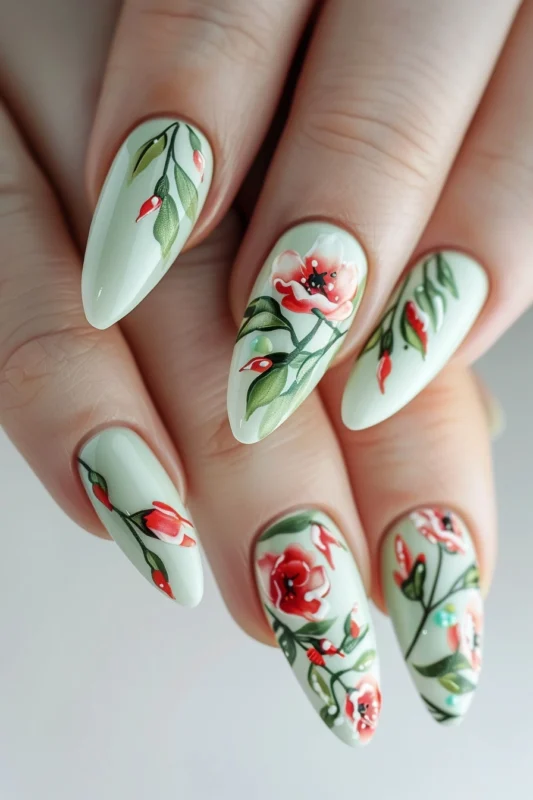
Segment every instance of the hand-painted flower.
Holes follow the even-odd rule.
[[[151,576],[153,581],[155,585],[170,597],[171,599],[175,599],[170,585],[163,574],[160,570],[152,570]]]
[[[312,621],[325,619],[329,607],[324,598],[330,590],[330,584],[324,568],[315,566],[314,555],[305,551],[298,545],[289,545],[282,554],[265,553],[257,562],[262,585],[265,592],[277,609],[287,614],[300,616]]]
[[[150,213],[156,210],[161,206],[162,202],[162,198],[156,195],[153,195],[143,203],[140,209],[136,222],[138,222]]]
[[[159,501],[153,501],[154,509],[146,513],[143,518],[144,525],[155,537],[169,544],[175,544],[184,547],[191,547],[196,546],[196,540],[183,532],[184,525],[193,528],[192,523],[182,516],[171,507]]]
[[[417,511],[410,514],[410,519],[420,533],[427,538],[429,542],[438,544],[445,548],[449,553],[459,553],[463,554],[466,552],[463,534],[455,517],[452,512],[436,508]]]
[[[395,554],[398,565],[398,571],[394,571],[393,576],[396,583],[400,588],[402,584],[409,576],[413,565],[413,560],[411,552],[409,548],[401,536],[397,535],[395,538],[394,547]]]
[[[384,351],[378,363],[376,374],[381,394],[385,394],[385,383],[392,370],[392,361],[388,351]]]
[[[359,637],[361,630],[361,625],[358,616],[359,609],[358,604],[354,604],[350,614],[350,634],[353,639],[357,639]]]
[[[306,652],[309,661],[318,666],[325,666],[326,663],[324,655],[330,656],[337,655],[343,659],[346,655],[337,649],[330,640],[323,638],[319,640],[314,640],[314,645],[309,648]]]
[[[311,539],[316,548],[323,554],[331,568],[334,569],[334,565],[331,550],[331,546],[341,547],[340,542],[322,525],[314,522],[311,527]]]
[[[312,313],[314,309],[319,310],[329,321],[344,321],[352,314],[354,298],[358,288],[358,271],[356,263],[344,261],[344,248],[340,239],[333,234],[324,234],[319,236],[311,249],[303,258],[294,250],[283,251],[274,261],[272,268],[272,280],[274,288],[283,296],[282,305],[291,311],[297,313]]]
[[[427,338],[428,324],[428,316],[418,307],[414,301],[408,301],[405,305],[405,318],[407,323],[413,330],[420,343],[424,357],[427,352],[428,336]]]
[[[202,182],[204,177],[205,163],[205,159],[201,151],[196,149],[193,153],[193,162],[196,168],[200,175],[201,180]]]
[[[458,651],[464,655],[470,663],[472,670],[478,672],[481,668],[481,638],[483,627],[483,613],[479,596],[476,596],[466,608],[460,621],[455,625],[448,629],[447,636],[449,645],[453,651]]]
[[[109,511],[113,511],[113,506],[110,500],[107,492],[102,486],[97,483],[92,483],[92,490],[94,495]]]
[[[241,372],[248,370],[254,371],[260,373],[264,372],[272,367],[273,361],[267,357],[262,356],[260,357],[254,357],[238,370]]]
[[[367,674],[352,691],[347,694],[345,704],[345,713],[359,739],[363,743],[368,742],[373,735],[377,726],[382,703],[381,694],[378,684],[373,676]]]
[[[334,655],[338,655],[342,658],[344,658],[345,654],[335,647],[331,641],[325,638],[319,639],[318,648],[321,653],[330,656]]]
[[[324,658],[322,654],[314,647],[310,647],[306,652],[307,657],[309,661],[317,666],[323,667],[326,663]]]

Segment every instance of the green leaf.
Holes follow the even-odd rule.
[[[330,628],[336,620],[336,618],[331,618],[320,621],[310,622],[304,625],[295,632],[295,636],[302,637],[316,637],[323,636]]]
[[[195,185],[188,175],[179,164],[174,164],[174,173],[179,197],[184,209],[185,213],[193,224],[195,222],[198,214],[198,193]]]
[[[321,359],[323,355],[322,351],[320,350],[310,355],[302,365],[301,365],[298,371],[296,376],[296,380],[300,382],[309,377],[310,380],[311,374]],[[291,361],[291,366],[293,365]]]
[[[380,343],[383,333],[383,326],[380,324],[373,332],[367,341],[361,353],[365,353],[370,351]]]
[[[478,567],[474,563],[467,571],[465,574],[462,586],[466,589],[476,589],[480,588],[480,575]]]
[[[274,366],[262,374],[251,383],[247,392],[246,407],[246,421],[259,408],[269,404],[280,395],[284,388],[287,380],[288,370],[287,365],[281,366]]]
[[[299,353],[293,358],[291,360],[290,364],[292,368],[298,370],[304,363],[312,354],[308,351],[304,351]]]
[[[293,665],[297,654],[297,647],[293,637],[285,627],[279,637],[278,642],[281,649],[291,666]]]
[[[307,512],[302,512],[280,521],[267,528],[263,534],[259,537],[258,541],[262,542],[281,534],[293,534],[301,532],[311,525],[314,519],[313,513]]]
[[[101,487],[106,494],[108,494],[108,486],[106,481],[104,477],[99,473],[92,469],[88,470],[88,479],[91,485],[97,485]]]
[[[458,652],[456,652],[442,659],[425,666],[417,665],[412,665],[419,673],[425,677],[434,678],[439,678],[455,671],[463,669],[470,669],[471,665],[465,656]]]
[[[166,581],[170,579],[166,568],[164,563],[160,557],[152,551],[145,549],[143,552],[144,557],[146,562],[150,567],[152,571],[159,570],[163,575]]]
[[[422,561],[416,561],[414,566],[409,576],[401,585],[401,591],[408,600],[418,601],[423,598],[425,580],[426,576],[426,564]]]
[[[356,662],[353,667],[354,671],[364,672],[368,670],[374,662],[376,655],[376,651],[373,649],[369,649],[362,654]]]
[[[201,140],[193,129],[188,125],[187,126],[189,134],[189,138],[190,144],[192,149],[202,152]]]
[[[453,271],[450,266],[441,253],[436,253],[437,269],[437,279],[441,286],[445,288],[457,299],[459,298],[459,294]]]
[[[319,696],[323,702],[328,702],[333,705],[334,700],[329,686],[321,674],[319,670],[315,665],[311,665],[308,674],[308,683],[313,692]]]
[[[149,166],[155,158],[159,157],[165,151],[168,142],[167,135],[163,134],[155,137],[142,145],[136,152],[133,157],[131,162],[129,182],[130,182]]]
[[[153,231],[155,239],[160,243],[163,258],[167,258],[176,238],[179,230],[179,219],[178,212],[175,201],[169,193],[164,198],[156,218]]]
[[[325,706],[320,710],[319,714],[321,718],[328,728],[333,728],[336,719],[339,713],[329,714],[329,706]]]
[[[257,313],[245,320],[238,333],[237,340],[238,341],[248,334],[255,331],[269,331],[279,329],[291,330],[291,326],[287,323],[285,319],[265,310]]]
[[[456,695],[460,695],[474,691],[476,689],[476,685],[459,673],[450,673],[438,678],[439,683],[448,691]]]
[[[362,628],[358,637],[354,638],[350,636],[346,640],[344,645],[343,650],[346,654],[350,654],[361,642],[367,634],[369,630],[368,623]]]
[[[164,199],[169,192],[169,180],[166,172],[157,182],[154,190],[154,194],[162,199]]]
[[[401,333],[403,338],[406,343],[420,352],[425,359],[425,349],[422,341],[415,330],[408,321],[407,314],[408,301],[404,306],[401,317],[400,326]]]
[[[269,312],[278,317],[283,317],[280,304],[275,300],[268,296],[259,296],[251,301],[248,305],[243,315],[245,319],[265,311]]]

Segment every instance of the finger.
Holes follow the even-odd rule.
[[[533,296],[533,276],[529,265],[533,238],[530,221],[533,210],[532,170],[533,99],[526,89],[533,65],[530,43],[533,35],[533,5],[527,2],[521,9],[495,72],[432,218],[416,250],[413,269],[405,275],[405,287],[395,320],[391,321],[398,295],[391,299],[373,338],[356,363],[343,400],[343,418],[350,428],[361,428],[377,423],[394,413],[419,392],[448,361],[468,333],[468,338],[459,358],[466,362],[478,357],[529,305]],[[490,295],[484,304],[490,284]]]
[[[369,288],[363,300],[358,336],[368,333],[368,324],[389,293],[428,218],[504,38],[516,5],[512,2],[466,3],[460,0],[445,4],[404,2],[358,2],[336,0],[326,7],[305,63],[294,105],[232,278],[233,306],[240,317],[262,253],[267,253],[282,229],[286,231],[269,256],[252,290],[231,368],[228,411],[235,436],[245,442],[257,441],[285,420],[322,376],[353,320],[365,286],[367,256],[370,266]],[[263,379],[262,407],[255,411],[248,400],[255,375],[244,367],[243,351],[264,331],[277,358]],[[296,365],[306,372],[303,386]],[[469,46],[458,48],[458,37]],[[401,26],[389,21],[402,18]],[[283,314],[278,322],[279,303]],[[288,323],[296,334],[291,338]]]
[[[229,431],[225,409],[225,379],[233,338],[233,325],[227,314],[226,285],[234,250],[227,236],[231,221],[201,246],[183,256],[183,262],[124,323],[130,341],[147,380],[157,394],[159,407],[184,456],[190,488],[190,502],[218,583],[231,613],[248,633],[263,641],[274,641],[267,620],[307,696],[326,724],[344,741],[353,744],[366,742],[374,731],[379,711],[379,677],[374,634],[363,587],[368,565],[365,546],[337,442],[317,397],[313,397],[279,434],[253,449],[237,444]],[[368,696],[369,715],[357,715],[357,695]],[[252,559],[257,569],[259,596],[251,566]],[[364,686],[362,668],[363,662],[368,669]],[[351,616],[354,604],[358,606],[352,626]],[[164,354],[173,352],[170,363]],[[261,534],[254,552],[254,539]],[[144,335],[148,325],[152,335]]]
[[[345,429],[336,414],[338,430],[375,569],[374,595],[378,603],[387,607],[410,673],[431,714],[438,722],[455,723],[466,713],[478,681],[481,662],[482,606],[478,565],[484,592],[488,590],[494,566],[496,547],[496,526],[488,425],[475,380],[462,366],[451,365],[412,403],[380,426],[354,433]],[[345,379],[340,368],[325,381],[324,394],[329,409],[336,406]]]
[[[79,261],[50,188],[24,148],[4,109],[0,109],[0,282],[0,420],[3,427],[56,500],[76,522],[94,532],[100,531],[82,484],[105,527],[143,575],[168,594],[187,605],[198,603],[202,589],[202,570],[197,546],[186,549],[169,543],[185,544],[184,535],[196,539],[189,530],[177,530],[177,515],[167,521],[166,532],[175,530],[175,537],[160,537],[162,509],[152,509],[152,500],[162,501],[188,519],[182,500],[184,483],[179,461],[163,425],[142,382],[131,355],[118,330],[99,334],[86,323],[79,299]],[[135,535],[124,518],[132,512],[153,510],[155,516],[136,519]],[[181,491],[177,490],[159,461],[165,464]],[[74,462],[79,454],[82,479],[81,484]],[[159,460],[144,442],[150,442]]]
[[[226,211],[261,142],[277,102],[288,67],[309,12],[310,0],[264,2],[244,0],[128,0],[125,4],[109,64],[91,145],[89,181],[93,196],[99,188],[117,144],[128,134],[112,163],[95,212],[85,258],[82,289],[85,310],[90,323],[99,328],[107,328],[134,308],[163,276],[188,240],[210,191],[209,203],[190,243],[199,240]],[[272,41],[276,41],[276,59],[271,58]],[[218,167],[212,188],[213,162]]]

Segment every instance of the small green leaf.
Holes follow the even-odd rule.
[[[445,288],[457,299],[459,298],[459,294],[453,271],[450,266],[441,253],[436,253],[437,269],[437,279],[441,286]]]
[[[380,324],[373,332],[367,341],[361,353],[365,353],[370,351],[379,344],[382,337],[383,331],[383,326]]]
[[[275,300],[268,296],[259,296],[251,301],[248,305],[243,316],[246,319],[262,312],[266,311],[278,317],[283,317],[280,304]]]
[[[312,524],[314,518],[312,513],[306,512],[300,513],[279,521],[268,528],[265,531],[258,539],[259,542],[265,541],[281,534],[293,534],[298,533],[304,530]]]
[[[129,183],[149,166],[153,160],[161,155],[165,151],[168,142],[167,135],[163,134],[152,139],[145,143],[137,150],[132,159],[130,170]]]
[[[465,656],[458,651],[440,660],[424,666],[418,665],[412,665],[422,676],[430,678],[438,678],[461,669],[470,669],[471,665]]]
[[[463,587],[466,589],[476,589],[480,588],[480,575],[478,567],[474,564],[466,571],[463,582]]]
[[[334,700],[329,686],[321,674],[319,670],[315,665],[311,665],[308,674],[308,682],[311,689],[320,697],[323,702],[333,704]]]
[[[164,199],[169,192],[169,180],[166,172],[157,182],[154,190],[154,194],[162,199]]]
[[[448,691],[456,695],[460,695],[474,691],[476,689],[476,685],[459,673],[449,673],[438,678],[439,683]]]
[[[198,193],[195,185],[188,175],[179,164],[174,164],[174,173],[179,197],[184,209],[185,213],[193,224],[196,221],[198,213]]]
[[[413,328],[408,319],[407,310],[409,304],[409,300],[404,306],[401,317],[400,326],[401,333],[403,338],[406,343],[420,352],[425,359],[425,347],[420,337],[414,328]]]
[[[163,258],[168,257],[179,230],[179,219],[178,212],[175,201],[169,193],[164,198],[156,218],[153,231],[155,239],[160,243]]]
[[[237,340],[238,341],[251,332],[260,331],[270,331],[279,329],[292,330],[285,319],[265,310],[257,313],[245,320],[238,333]]]
[[[297,654],[297,647],[293,637],[285,627],[279,637],[278,642],[281,649],[291,666],[293,665]]]
[[[287,380],[288,370],[287,365],[272,367],[257,378],[250,385],[247,393],[246,406],[246,420],[259,408],[269,404],[280,395],[284,388]]]
[[[296,377],[297,381],[301,381],[309,376],[315,368],[321,359],[323,354],[321,350],[309,355],[309,356],[305,361],[300,367],[297,373]],[[293,366],[292,361],[290,366]]]
[[[319,637],[324,635],[336,621],[336,618],[332,618],[314,622],[310,622],[304,625],[295,632],[295,635],[299,637]]]
[[[189,134],[189,139],[192,150],[197,150],[202,153],[202,148],[200,139],[194,130],[188,125],[187,126]]]
[[[308,351],[304,351],[299,353],[291,360],[290,364],[292,368],[298,370],[304,363],[312,354]]]
[[[374,662],[376,655],[376,651],[373,649],[369,649],[362,654],[356,662],[353,667],[354,671],[364,672],[368,670]]]
[[[369,630],[369,625],[364,625],[360,632],[358,637],[354,638],[350,636],[346,639],[343,650],[346,654],[350,654],[361,642],[367,634]]]
[[[423,598],[424,587],[426,575],[426,566],[424,561],[417,560],[409,576],[401,585],[401,591],[408,600],[418,601]]]
[[[339,713],[330,714],[329,711],[330,706],[325,706],[320,710],[319,714],[321,718],[328,728],[333,728],[335,724],[335,721]]]
[[[153,572],[159,570],[163,575],[166,581],[170,579],[166,568],[164,563],[160,557],[152,551],[145,549],[143,552],[144,557],[146,562],[150,567]]]

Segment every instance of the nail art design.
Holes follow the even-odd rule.
[[[240,442],[252,443],[266,437],[287,419],[315,387],[342,343],[352,323],[365,289],[367,267],[364,252],[356,240],[344,230],[323,222],[300,224],[286,232],[272,250],[256,282],[238,334],[230,372],[228,392],[228,412],[233,433]]]
[[[166,273],[188,238],[204,204],[212,176],[212,154],[207,140],[197,129],[182,120],[156,119],[142,124],[130,134],[115,158],[101,193],[89,235],[82,279],[82,296],[87,319],[96,328],[106,328],[127,314],[144,298]]]
[[[83,447],[77,460],[83,484],[100,519],[110,534],[132,562],[147,579],[169,597],[187,606],[197,605],[203,593],[203,576],[196,535],[193,526],[174,486],[152,452],[138,435],[125,428],[106,429],[92,439]]]
[[[392,528],[384,543],[382,568],[386,601],[405,659],[420,695],[436,721],[447,724],[459,723],[469,706],[478,681],[481,666],[481,642],[483,627],[483,612],[478,568],[472,543],[464,523],[453,512],[437,507],[417,509]]]
[[[347,427],[357,430],[372,426],[393,415],[417,395],[436,375],[453,354],[470,330],[483,306],[488,292],[488,281],[485,271],[468,256],[454,251],[444,251],[427,255],[415,265],[399,284],[385,312],[367,342],[355,364],[344,394],[342,412],[343,420]]]
[[[265,530],[257,542],[255,554],[256,579],[268,621],[286,658],[311,702],[326,725],[343,741],[350,745],[365,744],[374,736],[381,708],[381,695],[379,681],[379,666],[372,623],[365,592],[357,568],[341,534],[329,518],[317,510],[308,510],[286,516]]]

